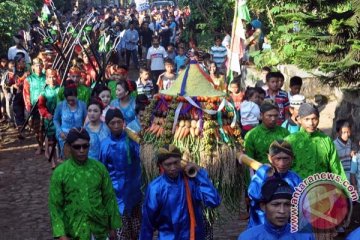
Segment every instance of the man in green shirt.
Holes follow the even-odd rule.
[[[273,141],[283,139],[290,134],[289,133],[288,130],[276,125],[279,117],[279,110],[278,106],[274,104],[269,102],[264,102],[260,107],[262,123],[248,132],[245,137],[245,150],[247,155],[256,160],[262,163],[268,163],[268,150],[270,146]]]
[[[51,178],[49,194],[49,205],[53,236],[62,240],[68,240],[72,239],[87,240],[94,238],[97,240],[104,240],[108,238],[112,240],[116,239],[116,234],[115,229],[121,228],[121,220],[115,195],[110,177],[107,170],[103,164],[95,160],[88,158],[90,136],[84,128],[74,128],[69,131],[65,142],[70,146],[71,158],[67,160],[56,168]]]
[[[128,68],[125,66],[113,66],[113,68],[110,72],[110,80],[109,80],[107,85],[111,92],[111,99],[113,100],[117,98],[116,93],[116,87],[118,82],[123,81],[127,81],[128,79]]]
[[[46,82],[46,78],[43,72],[43,63],[41,59],[35,58],[33,61],[32,69],[33,73],[24,80],[23,89],[23,94],[25,106],[26,111],[30,114],[31,112],[31,117],[31,121],[29,121],[29,125],[31,126],[35,133],[36,140],[38,144],[37,149],[35,153],[36,155],[40,155],[42,151],[44,138],[43,140],[42,126],[38,109],[37,102],[38,104],[38,99],[41,93],[44,89]]]
[[[90,88],[89,88],[84,85],[80,83],[81,76],[81,72],[79,68],[77,67],[71,67],[69,71],[69,80],[73,80],[75,83],[77,87],[77,94],[78,100],[80,100],[88,104],[91,96],[91,92]],[[65,100],[64,91],[65,89],[63,85],[59,90],[58,95],[58,102]]]
[[[317,128],[319,123],[319,112],[317,108],[311,104],[305,103],[299,107],[299,122],[301,127],[299,132],[289,135],[285,140],[289,142],[293,149],[294,157],[292,169],[294,171],[303,179],[316,173],[327,172],[331,172],[341,176],[346,181],[346,176],[339,158],[334,144],[330,137],[329,137]]]

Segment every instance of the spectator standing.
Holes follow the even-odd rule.
[[[178,50],[178,55],[176,56],[174,61],[176,69],[176,74],[178,74],[180,67],[185,66],[187,64],[188,60],[188,59],[185,54],[185,50],[184,47],[179,47]]]
[[[160,42],[159,37],[154,36],[152,40],[152,47],[150,47],[148,52],[147,55],[147,67],[150,69],[154,87],[155,86],[157,86],[156,84],[160,74],[164,73],[165,67],[164,61],[166,57],[167,59],[167,53],[164,47],[160,46]],[[155,88],[155,93],[159,92],[157,87],[155,87]]]
[[[137,29],[136,31],[134,23],[135,22],[131,21],[129,23],[129,29],[125,32],[124,36],[126,52],[126,64],[129,69],[130,62],[130,58],[131,56],[136,69],[139,69],[139,65],[137,53],[137,47],[139,39],[139,35]]]
[[[277,105],[279,109],[279,118],[277,124],[280,126],[287,118],[288,120],[289,101],[287,93],[279,88],[280,87],[279,82],[279,75],[281,75],[277,72],[271,72],[266,75],[266,81],[268,88],[266,92],[265,100],[266,99],[272,99]]]
[[[226,47],[222,46],[221,43],[221,39],[218,35],[216,38],[215,36],[215,45],[210,48],[210,52],[209,52],[213,61],[216,63],[217,68],[222,69],[227,56],[227,51]]]

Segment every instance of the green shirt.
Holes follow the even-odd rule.
[[[46,107],[50,114],[51,113],[53,115],[55,111],[55,109],[57,105],[57,100],[58,94],[60,87],[58,86],[54,86],[52,87],[48,85],[43,90],[40,95],[44,97],[46,100]]]
[[[31,105],[34,105],[37,101],[40,95],[40,94],[43,90],[46,83],[46,79],[45,74],[42,74],[39,76],[34,73],[29,76],[25,79],[27,80],[29,84],[30,96],[30,101]]]
[[[78,100],[80,100],[86,103],[87,104],[89,103],[91,95],[91,90],[87,87],[83,85],[79,84],[77,87],[77,96]],[[64,87],[62,87],[59,89],[58,96],[58,102],[65,100],[64,91]]]
[[[115,195],[109,173],[103,164],[95,160],[89,159],[83,165],[79,164],[73,159],[68,159],[56,168],[51,178],[49,194],[49,205],[52,228],[54,237],[66,236],[81,240],[89,240],[93,234],[96,239],[105,239],[110,229],[116,229],[121,227],[121,220]]]
[[[116,98],[116,91],[117,81],[114,80],[110,80],[108,83],[108,88],[110,89],[111,95],[111,100],[117,99]]]
[[[335,146],[331,138],[326,135],[322,132],[318,130],[312,134],[307,133],[305,129],[301,128],[299,132],[289,135],[285,140],[291,144],[294,154],[294,158],[292,168],[293,172],[294,171],[303,179],[307,177],[316,173],[327,172],[331,172],[341,176],[345,180],[346,176],[337,153]]]
[[[248,132],[245,137],[245,151],[248,156],[262,163],[268,163],[268,151],[271,143],[275,140],[283,139],[290,134],[288,130],[279,126],[271,129],[266,128],[262,123]]]

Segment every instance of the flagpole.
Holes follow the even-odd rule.
[[[232,27],[231,37],[230,46],[230,58],[228,60],[228,67],[227,71],[226,78],[228,78],[231,70],[231,64],[233,55],[234,41],[233,41],[234,39],[236,27],[236,23],[238,12],[238,0],[236,0],[235,3],[235,8],[233,20]],[[228,84],[229,86],[229,81]],[[228,88],[227,91],[228,93]]]

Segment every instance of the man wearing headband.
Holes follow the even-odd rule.
[[[111,135],[102,141],[100,151],[100,160],[106,167],[109,171],[114,189],[117,197],[118,209],[122,218],[123,226],[118,234],[120,240],[127,240],[138,239],[140,230],[141,218],[141,204],[142,198],[141,185],[141,171],[139,149],[139,144],[130,139],[124,130],[124,118],[121,111],[118,109],[109,109],[106,114],[105,121],[110,130]]]
[[[157,159],[157,163],[164,173],[149,184],[143,206],[143,219],[141,229],[140,240],[146,240],[153,239],[154,232],[158,231],[158,240],[169,239],[192,239],[201,240],[206,239],[205,224],[203,216],[203,207],[214,208],[220,205],[220,197],[208,176],[206,171],[193,163],[188,163],[188,167],[196,169],[197,173],[195,177],[190,178],[182,171],[181,162],[182,155],[179,149],[172,145],[166,145],[158,149]]]
[[[43,72],[43,64],[40,58],[34,58],[32,67],[33,73],[25,79],[23,87],[23,95],[25,104],[25,108],[27,112],[32,114],[31,116],[32,120],[30,125],[33,129],[35,133],[36,139],[38,146],[37,150],[35,154],[40,155],[42,150],[43,145],[43,141],[42,125],[40,121],[40,116],[37,105],[38,98],[39,98],[41,93],[44,89],[46,82],[46,78]],[[31,110],[35,106],[33,113]]]
[[[286,181],[278,178],[270,179],[263,184],[261,188],[261,193],[262,197],[260,200],[260,206],[265,214],[265,219],[264,223],[247,230],[240,234],[238,240],[264,240],[262,239],[271,240],[315,240],[315,239],[312,233],[302,233],[298,232],[294,233],[290,233],[290,226],[289,222],[290,218],[291,201],[293,189]]]
[[[277,178],[281,179],[288,183],[291,188],[293,193],[295,187],[301,183],[301,179],[295,172],[288,170],[291,168],[293,156],[292,149],[289,143],[283,140],[275,140],[269,147],[268,159],[270,163],[270,166],[267,164],[262,165],[256,172],[251,181],[248,190],[248,194],[251,201],[250,204],[250,217],[249,221],[248,228],[251,228],[264,223],[265,221],[265,217],[264,213],[260,207],[260,200],[262,199],[261,190],[262,186],[268,179]]]
[[[104,165],[97,161],[88,158],[90,136],[84,128],[73,128],[69,132],[66,138],[66,144],[70,146],[71,157],[55,169],[51,178],[49,193],[49,206],[52,229],[54,238],[58,238],[62,240],[77,239],[109,239],[116,240],[116,235],[115,230],[121,226],[121,219],[119,215],[116,199],[109,174]]]
[[[115,65],[114,67],[113,65],[111,72],[110,79],[108,83],[108,87],[111,91],[111,100],[116,99],[116,87],[118,82],[123,81],[127,81],[128,79],[128,68],[125,66],[119,66]]]
[[[268,163],[268,157],[267,155],[270,144],[275,140],[284,138],[289,135],[288,130],[276,125],[279,117],[279,110],[276,104],[269,102],[265,101],[260,107],[262,123],[251,130],[245,135],[245,150],[247,155],[252,158],[263,163]]]
[[[326,135],[317,128],[319,123],[319,111],[315,106],[309,103],[303,103],[299,109],[299,121],[301,128],[299,132],[289,135],[285,140],[289,142],[293,149],[294,157],[294,161],[292,169],[303,179],[316,173],[329,172],[340,175],[346,181],[346,176],[343,168],[337,153],[336,148],[331,138]]]
[[[68,74],[69,78],[69,79],[66,80],[70,80],[74,81],[77,89],[77,96],[78,100],[80,100],[88,104],[91,96],[91,90],[87,87],[84,85],[80,83],[81,75],[81,70],[77,67],[71,67]],[[64,91],[66,89],[62,86],[59,90],[58,94],[59,102],[65,100]]]

